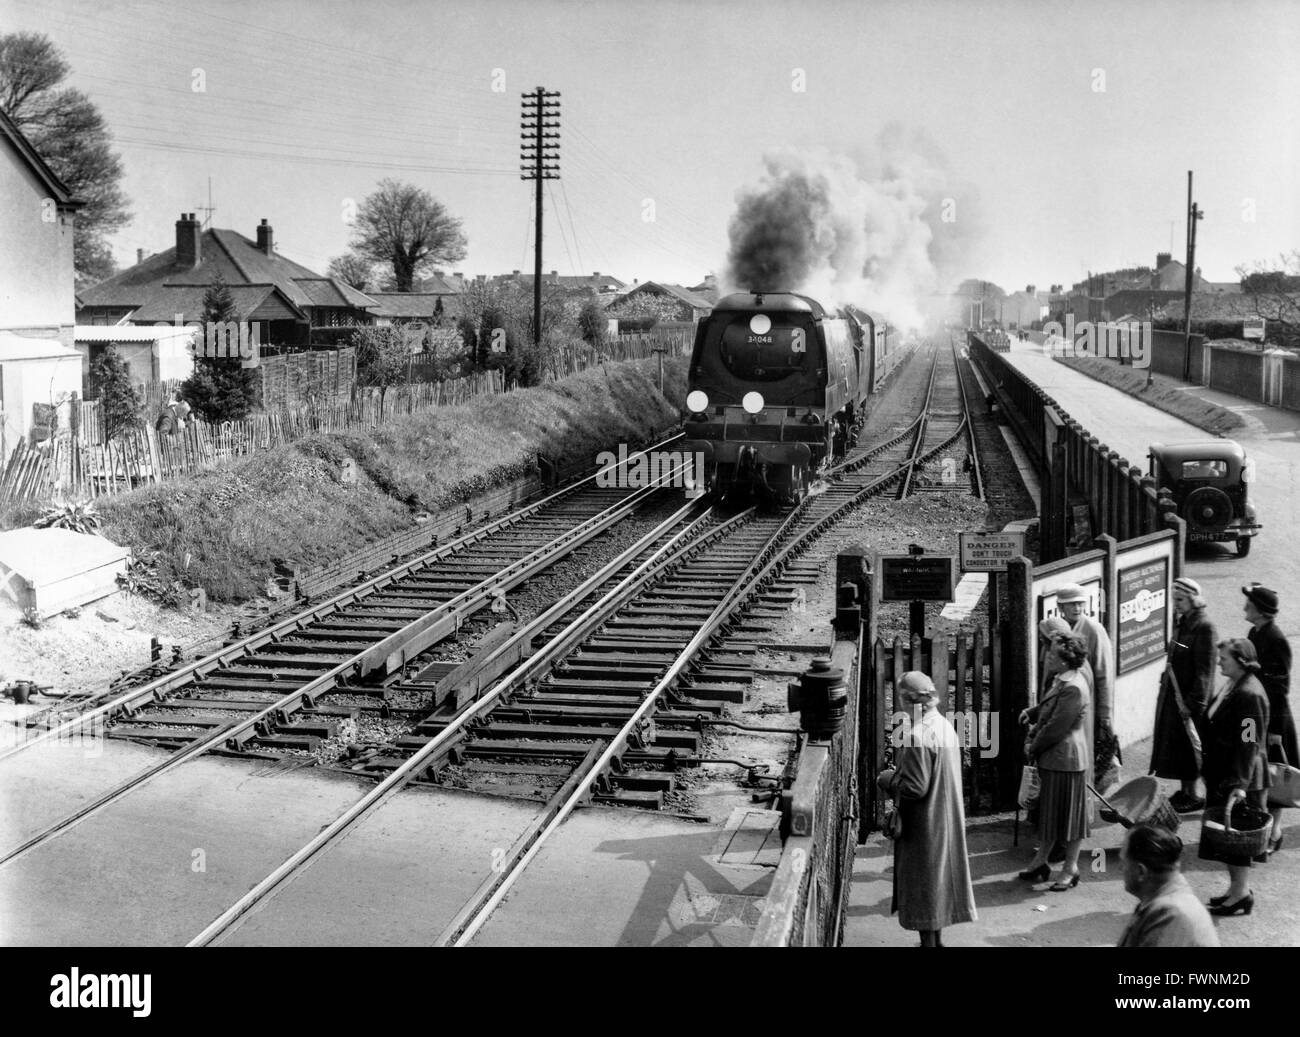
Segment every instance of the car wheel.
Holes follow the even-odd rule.
[[[1245,557],[1249,554],[1252,540],[1250,537],[1242,537],[1237,539],[1237,557]]]

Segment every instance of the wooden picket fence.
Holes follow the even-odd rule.
[[[459,379],[378,389],[357,389],[351,401],[327,406],[304,406],[217,424],[192,419],[179,434],[158,433],[151,425],[125,430],[106,443],[91,437],[102,437],[102,419],[95,404],[81,404],[81,419],[75,436],[69,431],[34,446],[21,440],[0,472],[0,502],[42,498],[84,499],[123,492],[212,467],[217,463],[275,447],[315,433],[335,432],[355,427],[376,427],[388,419],[466,402],[475,396],[504,392],[506,383],[500,371],[488,371]]]

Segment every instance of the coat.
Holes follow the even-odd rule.
[[[1300,750],[1295,723],[1289,704],[1290,674],[1292,658],[1291,649],[1287,638],[1271,620],[1249,631],[1247,636],[1256,649],[1260,668],[1258,678],[1268,698],[1270,714],[1269,735],[1280,737],[1287,761],[1291,766],[1300,767]],[[1280,755],[1274,750],[1269,758],[1281,761]]]
[[[1204,750],[1204,773],[1208,800],[1222,804],[1231,790],[1238,789],[1249,792],[1268,788],[1270,784],[1266,754],[1266,736],[1269,720],[1268,699],[1258,679],[1248,672],[1226,690],[1222,700],[1211,705],[1200,725]]]
[[[1073,633],[1084,641],[1092,674],[1092,701],[1097,729],[1109,729],[1112,721],[1113,703],[1114,659],[1109,634],[1098,621],[1084,614],[1073,627]]]
[[[1176,676],[1184,701],[1195,720],[1202,715],[1213,692],[1216,667],[1216,633],[1213,625],[1206,617],[1204,608],[1197,608],[1180,617],[1167,650],[1168,666],[1162,675],[1157,704],[1150,772],[1158,777],[1189,781],[1199,776],[1195,755],[1187,734],[1169,678],[1169,669]]]
[[[896,748],[896,770],[889,786],[901,816],[902,835],[894,840],[893,911],[897,911],[902,928],[917,931],[935,930],[977,919],[967,853],[961,777],[961,748],[950,722],[931,707],[912,729],[904,744]]]
[[[1138,905],[1117,946],[1122,947],[1219,947],[1220,943],[1212,918],[1181,872],[1174,872],[1155,894]]]
[[[1084,676],[1076,669],[1058,675],[1050,691],[1039,704],[1028,739],[1027,754],[1041,769],[1076,772],[1088,772],[1092,761],[1091,743],[1088,736],[1090,697]]]

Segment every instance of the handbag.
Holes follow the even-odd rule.
[[[896,805],[891,805],[888,809],[883,820],[882,829],[884,835],[891,840],[898,840],[903,834],[902,818],[901,813]]]
[[[1033,764],[1027,764],[1023,767],[1018,797],[1018,802],[1021,807],[1030,811],[1038,801],[1040,790],[1040,780],[1037,767]]]
[[[1268,789],[1268,803],[1273,806],[1288,807],[1300,807],[1300,769],[1289,765],[1284,748],[1279,747],[1284,762],[1270,762],[1268,766],[1272,786]]]

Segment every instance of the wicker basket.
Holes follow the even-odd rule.
[[[1266,850],[1272,822],[1269,812],[1241,803],[1233,811],[1231,828],[1207,828],[1207,822],[1214,822],[1220,825],[1225,824],[1225,807],[1207,808],[1203,816],[1198,857],[1202,859],[1225,862],[1252,858]]]
[[[1158,781],[1148,776],[1133,779],[1103,799],[1106,806],[1100,809],[1099,814],[1102,820],[1129,828],[1141,823],[1152,824],[1176,833],[1180,825],[1180,818],[1167,799],[1160,793]]]

